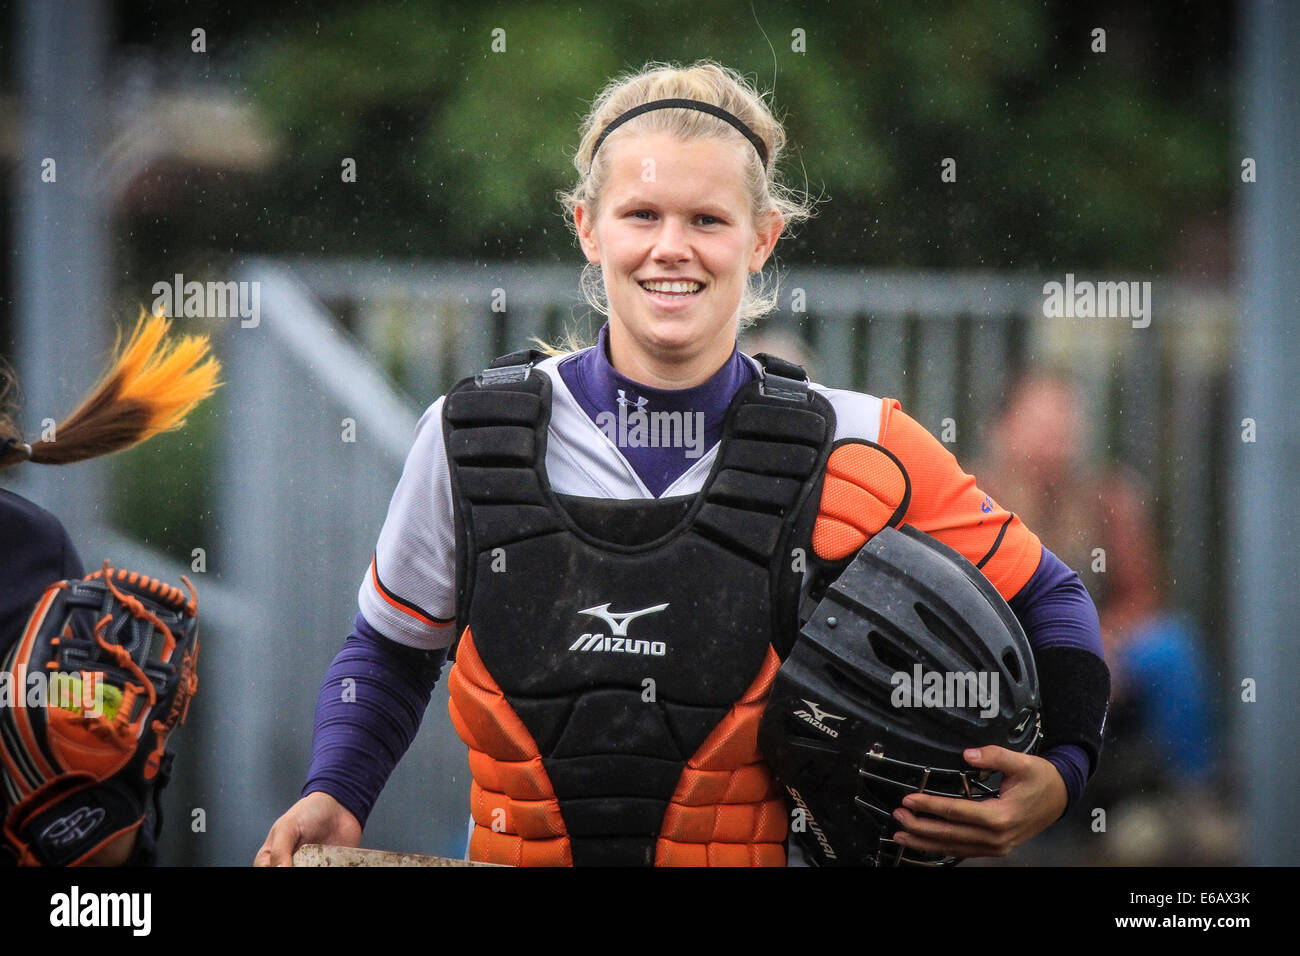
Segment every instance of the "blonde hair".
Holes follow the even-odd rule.
[[[745,186],[756,231],[774,209],[785,218],[785,231],[815,215],[813,200],[777,180],[776,167],[786,144],[785,129],[763,98],[740,73],[705,58],[685,67],[655,61],[613,78],[595,99],[582,124],[583,135],[573,160],[579,179],[573,187],[558,194],[570,231],[577,235],[573,212],[580,201],[593,221],[599,213],[599,201],[609,177],[608,149],[598,151],[593,164],[591,152],[604,127],[631,108],[659,99],[684,98],[707,102],[733,114],[762,140],[767,150],[767,163],[733,126],[710,114],[689,108],[657,109],[633,118],[610,135],[615,137],[625,129],[638,133],[666,132],[682,139],[720,139],[743,147]],[[777,275],[750,275],[740,302],[738,332],[752,326],[758,318],[776,309],[779,284]],[[610,315],[600,265],[586,264],[580,285],[585,299],[600,315]]]

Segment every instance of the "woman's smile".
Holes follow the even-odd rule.
[[[638,283],[648,300],[656,307],[666,312],[679,312],[689,308],[702,297],[707,286],[697,281],[689,280],[638,281]]]

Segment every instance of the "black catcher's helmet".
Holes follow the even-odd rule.
[[[996,796],[997,777],[986,781],[961,756],[968,747],[992,745],[1031,753],[1039,738],[1040,694],[1031,648],[1012,611],[983,574],[959,553],[910,526],[885,529],[873,536],[826,592],[776,676],[759,731],[759,746],[785,789],[793,818],[791,836],[815,865],[946,865],[954,859],[905,849],[890,838],[900,827],[891,815],[909,792],[975,799]]]

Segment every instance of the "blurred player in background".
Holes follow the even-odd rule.
[[[1208,663],[1194,621],[1169,606],[1164,583],[1164,569],[1147,495],[1140,480],[1125,469],[1095,465],[1087,460],[1083,394],[1068,377],[1043,370],[1026,375],[1013,389],[1002,415],[991,425],[986,456],[975,466],[983,486],[1003,500],[1014,500],[1022,517],[1069,567],[1088,573],[1102,548],[1106,570],[1087,575],[1097,604],[1112,684],[1112,705],[1106,726],[1106,758],[1090,787],[1090,806],[1108,809],[1111,839],[1094,839],[1089,813],[1075,813],[1061,834],[1074,834],[1085,858],[1096,862],[1160,864],[1226,862],[1232,826],[1214,799],[1216,739]]]

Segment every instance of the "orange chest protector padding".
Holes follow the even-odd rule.
[[[740,390],[728,410],[718,457],[700,494],[639,502],[558,496],[549,486],[544,467],[551,381],[522,362],[465,380],[447,395],[444,424],[457,522],[458,622],[462,634],[449,680],[452,722],[471,750],[472,859],[516,865],[783,864],[786,814],[778,788],[757,747],[757,725],[783,648],[796,632],[804,552],[810,539],[835,424],[832,406],[803,382],[774,372]]]

